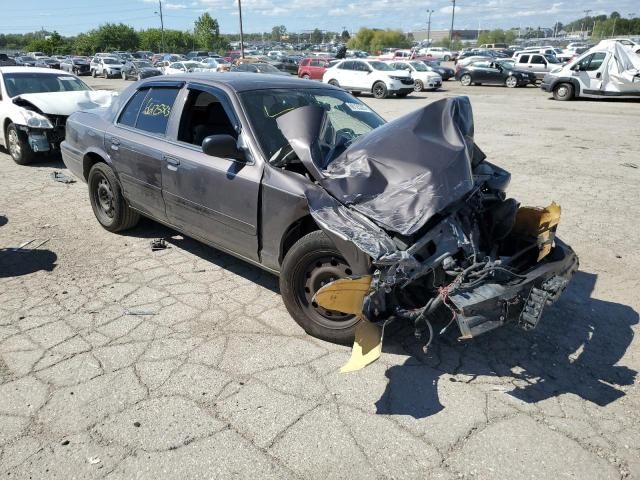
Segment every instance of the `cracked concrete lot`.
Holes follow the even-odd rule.
[[[9,479],[319,478],[473,478],[484,479],[557,478],[595,479],[640,478],[640,412],[638,319],[640,282],[639,182],[638,159],[638,102],[553,102],[537,89],[467,88],[446,81],[446,91],[367,103],[389,119],[442,96],[468,92],[475,111],[477,141],[491,160],[513,172],[510,194],[527,204],[561,203],[564,211],[558,234],[577,250],[582,268],[561,300],[547,311],[540,328],[528,334],[510,326],[463,344],[451,329],[424,355],[407,328],[389,330],[381,359],[361,372],[338,374],[351,349],[315,340],[298,328],[281,303],[277,278],[147,220],[125,235],[108,234],[93,217],[85,183],[64,184],[52,181],[49,174],[65,167],[55,159],[22,168],[1,152],[0,201],[0,476]],[[151,252],[150,239],[166,237],[170,249]],[[93,80],[94,84],[122,89],[122,80]],[[11,249],[33,239],[21,250]]]

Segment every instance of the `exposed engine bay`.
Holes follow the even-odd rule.
[[[327,157],[320,145],[326,121],[321,108],[310,106],[298,108],[278,118],[278,126],[315,183],[306,192],[310,211],[315,221],[332,240],[354,270],[352,278],[338,279],[316,292],[315,301],[326,309],[361,316],[352,358],[342,371],[356,370],[380,356],[383,328],[388,322],[400,319],[411,323],[417,336],[427,347],[435,337],[434,324],[444,334],[455,321],[460,331],[459,339],[469,339],[512,321],[529,331],[537,326],[545,306],[556,301],[578,267],[578,259],[571,249],[554,236],[560,217],[560,207],[554,203],[545,208],[522,207],[516,200],[506,197],[511,174],[488,161],[473,140],[473,119],[469,100],[465,96],[438,101],[382,126],[350,143],[340,154]]]

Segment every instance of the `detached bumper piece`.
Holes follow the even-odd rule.
[[[510,284],[503,284],[487,282],[471,290],[457,292],[447,298],[455,306],[456,319],[461,332],[461,339],[469,339],[499,327],[510,321],[516,321],[523,330],[531,330],[537,326],[542,315],[544,307],[556,301],[579,266],[578,258],[570,247],[556,239],[556,245],[544,261],[525,275]]]

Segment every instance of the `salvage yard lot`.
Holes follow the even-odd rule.
[[[579,254],[581,267],[563,298],[546,312],[541,327],[529,334],[508,326],[467,343],[457,343],[453,329],[423,354],[409,329],[390,329],[380,360],[360,372],[340,374],[337,369],[348,359],[351,349],[309,338],[288,315],[280,299],[276,277],[149,221],[121,235],[107,233],[94,218],[84,183],[64,184],[52,181],[51,172],[65,170],[58,159],[22,168],[0,152],[0,474],[7,478],[388,478],[640,478],[640,345],[637,339],[640,292],[639,102],[554,101],[536,88],[462,87],[450,80],[441,92],[413,94],[404,99],[362,99],[389,120],[446,95],[469,94],[474,109],[477,141],[490,160],[512,172],[511,194],[526,204],[545,205],[554,200],[564,208],[558,234]],[[121,89],[131,82],[88,78],[96,88]],[[149,242],[164,236],[170,248],[152,253]],[[10,250],[33,239],[25,249],[44,243],[31,253]]]

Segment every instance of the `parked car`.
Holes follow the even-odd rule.
[[[289,75],[289,73],[281,71],[272,65],[268,63],[258,62],[252,63],[243,63],[231,66],[230,72],[240,72],[257,73],[279,75]]]
[[[519,69],[532,71],[536,76],[541,81],[547,73],[561,66],[561,62],[553,55],[546,55],[535,53],[521,53],[516,55],[514,59],[516,67]]]
[[[2,53],[0,53],[0,66],[13,66],[17,65],[15,59],[11,58],[6,54]]]
[[[68,57],[60,63],[60,69],[74,74],[78,76],[85,74],[90,74],[90,62],[83,58],[79,57]]]
[[[298,69],[298,77],[307,79],[322,80],[322,77],[328,66],[331,59],[319,57],[306,57],[301,60]]]
[[[136,53],[138,56],[138,58],[149,60],[152,58],[153,54],[153,52],[149,51],[137,51]]]
[[[35,51],[37,52],[28,52],[27,55],[32,57],[36,59],[43,58],[47,57],[48,56],[44,53]]]
[[[482,49],[497,50],[507,49],[508,47],[506,43],[495,43],[493,44],[483,44],[478,47],[478,48]]]
[[[67,116],[77,110],[101,106],[109,102],[112,97],[112,92],[94,91],[74,75],[57,70],[32,67],[0,67],[0,145],[5,146],[16,163],[24,165],[34,161],[41,153],[58,150],[65,133],[65,124]]]
[[[208,57],[210,52],[206,51],[191,51],[186,54],[186,58],[190,60],[191,60],[195,57]]]
[[[29,56],[19,56],[15,57],[15,62],[17,66],[34,67],[37,61],[36,58]]]
[[[426,66],[428,70],[437,73],[441,77],[443,81],[447,81],[455,76],[455,70],[449,67],[443,66],[439,62],[435,61],[422,61]]]
[[[488,84],[497,85],[503,85],[512,88],[531,84],[535,85],[537,80],[535,73],[525,70],[516,69],[513,61],[507,60],[502,61],[496,60],[481,60],[472,63],[460,69],[456,74],[456,78],[464,86]]]
[[[131,78],[138,80],[138,81],[150,77],[163,75],[163,71],[160,69],[152,66],[150,62],[143,60],[133,60],[135,61],[128,62],[122,67],[121,75],[124,80]]]
[[[327,69],[323,76],[323,82],[354,92],[361,92],[372,93],[375,98],[382,99],[394,94],[399,97],[405,97],[413,91],[413,81],[409,73],[403,70],[395,70],[386,63],[378,60],[346,59]]]
[[[108,57],[94,57],[90,63],[90,70],[92,77],[101,76],[107,78],[121,75],[123,64],[121,60],[115,57]]]
[[[445,61],[449,61],[454,59],[458,55],[456,55],[448,49],[441,47],[428,47],[419,50],[419,54],[422,55]]]
[[[36,59],[35,67],[44,68],[60,69],[60,61],[57,60],[52,58],[46,57],[40,57]]]
[[[301,61],[302,57],[298,56],[285,56],[278,60],[283,63],[280,69],[284,72],[295,75],[297,75],[300,61]]]
[[[393,316],[421,331],[424,321],[456,321],[462,337],[468,339],[512,321],[527,329],[535,328],[546,305],[556,301],[578,267],[577,255],[555,235],[560,213],[555,203],[545,209],[520,208],[517,200],[504,198],[511,174],[487,161],[474,143],[470,101],[464,97],[440,99],[388,124],[368,106],[341,89],[290,77],[265,76],[259,83],[252,76],[230,73],[222,75],[179,75],[159,82],[153,78],[131,85],[109,109],[77,112],[67,120],[67,138],[62,145],[63,161],[70,171],[88,184],[88,198],[98,223],[110,233],[131,229],[143,215],[280,276],[280,293],[291,316],[310,334],[326,340],[345,343],[353,340],[356,328],[374,322],[381,325]],[[322,294],[335,282],[352,282],[365,292],[346,312],[333,307]],[[354,290],[344,287],[334,292],[334,299]]]
[[[604,40],[567,64],[546,74],[541,85],[542,90],[553,94],[554,99],[562,101],[570,100],[577,97],[596,98],[640,98],[640,79],[638,75],[640,68],[640,57],[633,53],[633,48],[614,40]]]
[[[176,62],[172,63],[165,67],[163,71],[165,75],[168,75],[182,73],[192,72],[193,70],[203,66],[198,62],[185,61],[181,62]]]
[[[402,61],[393,61],[389,63],[391,67],[396,70],[403,70],[408,71],[414,83],[414,92],[420,92],[426,90],[438,90],[442,85],[442,77],[428,68],[423,62],[415,60],[406,60]]]

